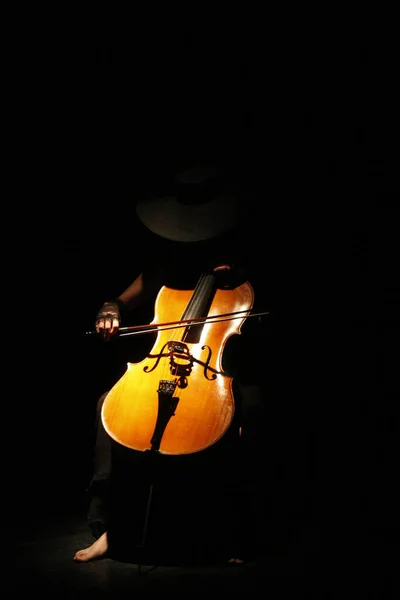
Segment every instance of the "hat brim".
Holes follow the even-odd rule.
[[[172,241],[185,242],[194,242],[212,239],[230,230],[239,222],[239,198],[226,195],[222,195],[207,202],[199,204],[184,204],[173,196],[143,200],[138,202],[136,206],[136,212],[141,222],[151,231],[157,235]]]

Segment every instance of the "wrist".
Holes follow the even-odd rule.
[[[123,311],[125,307],[125,305],[123,301],[119,298],[116,298],[111,301],[117,304],[120,311]]]
[[[121,315],[122,314],[125,308],[125,304],[124,303],[121,299],[117,298],[114,298],[105,302],[104,301],[104,306],[110,305],[114,307],[114,311],[116,306],[118,311]]]

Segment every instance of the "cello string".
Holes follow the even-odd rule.
[[[193,313],[196,314],[196,309],[203,298],[208,285],[208,278],[206,274],[202,273],[199,278],[194,290],[182,316],[183,319],[190,318]],[[184,328],[175,327],[172,331],[169,337],[169,342],[178,341],[183,341],[188,331],[188,327]],[[171,374],[170,372],[169,361],[164,361],[164,365],[163,369],[164,379],[167,379]],[[177,385],[175,396],[180,397],[182,390]],[[182,329],[182,331],[178,330]]]
[[[204,286],[204,274],[201,274],[189,301],[183,313],[182,318],[186,318],[185,316],[191,311],[195,303],[195,300],[198,295],[201,294],[201,290]],[[168,343],[179,340],[178,339],[179,334],[181,334],[181,340],[184,336],[187,328],[183,328],[183,332],[177,330],[181,328],[174,327],[169,335],[167,344]],[[170,371],[169,360],[165,359],[161,373],[162,377],[161,378],[165,380],[169,378],[171,374]],[[178,389],[177,394],[181,391]]]

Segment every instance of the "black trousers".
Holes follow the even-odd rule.
[[[125,555],[134,548],[152,547],[165,548],[170,552],[173,546],[187,556],[192,552],[246,557],[255,552],[257,547],[257,534],[263,515],[264,430],[265,402],[258,385],[234,382],[235,414],[232,424],[222,439],[209,449],[187,456],[168,456],[132,451],[114,442],[105,431],[101,418],[101,408],[107,393],[103,394],[98,401],[96,413],[96,437],[93,461],[93,473],[88,490],[89,500],[88,523],[96,539],[107,530],[110,549],[117,555]]]

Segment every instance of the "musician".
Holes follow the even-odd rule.
[[[252,284],[257,300],[254,233],[249,216],[249,200],[233,192],[229,185],[221,181],[218,171],[209,167],[196,167],[179,174],[175,180],[174,195],[149,199],[138,203],[136,209],[138,217],[151,241],[152,255],[144,253],[142,270],[132,283],[115,298],[104,302],[97,314],[95,330],[106,342],[117,336],[123,321],[144,303],[153,303],[163,285],[175,290],[194,288],[201,272],[215,273],[218,288],[233,289],[247,281]],[[267,326],[256,317],[244,321],[240,334],[229,339],[224,350],[223,365],[225,372],[232,376],[235,401],[235,414],[227,433],[211,448],[188,457],[160,457],[156,477],[169,488],[177,486],[178,502],[184,504],[182,498],[192,490],[192,496],[182,513],[182,519],[189,518],[193,507],[192,522],[185,527],[195,530],[194,523],[208,524],[207,507],[200,505],[201,518],[196,510],[202,502],[191,504],[193,497],[206,499],[211,490],[218,508],[225,507],[226,515],[217,514],[216,521],[225,521],[222,545],[230,564],[241,564],[255,552],[257,521],[260,515],[262,481],[260,477],[265,413],[265,398],[261,390],[261,375],[265,368],[260,362],[266,358],[265,337]],[[88,491],[90,496],[88,523],[95,539],[92,545],[75,553],[74,561],[85,562],[104,556],[112,556],[140,544],[140,535],[146,503],[139,490],[141,484],[148,483],[146,461],[135,452],[116,444],[106,432],[102,420],[101,409],[107,393],[99,399],[96,416],[96,438],[93,475]],[[205,496],[198,495],[202,483]],[[188,485],[182,486],[182,472],[184,477]],[[219,543],[217,532],[215,545]]]

